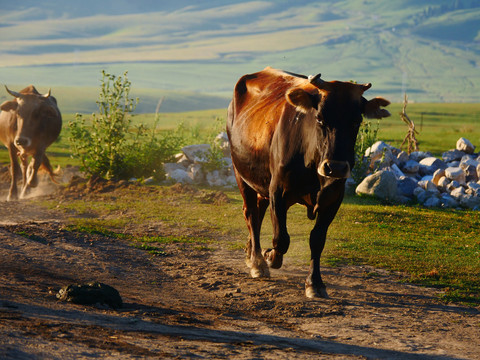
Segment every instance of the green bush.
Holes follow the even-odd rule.
[[[364,120],[361,125],[358,133],[356,142],[355,147],[355,165],[353,169],[351,175],[356,184],[359,184],[366,176],[368,172],[371,160],[370,156],[365,156],[365,151],[377,141],[377,136],[379,127],[379,123],[377,120],[376,126],[372,126],[372,121],[365,119]]]
[[[163,178],[162,164],[166,161],[170,161],[184,144],[184,134],[185,130],[181,125],[175,132],[157,134],[158,112],[156,115],[155,124],[152,130],[142,124],[132,125],[132,113],[138,103],[138,99],[133,99],[129,97],[131,83],[128,79],[126,71],[122,76],[111,75],[102,70],[102,80],[98,103],[99,113],[94,115],[87,121],[81,114],[77,114],[74,121],[69,122],[71,133],[70,139],[72,146],[73,156],[80,159],[83,169],[89,177],[94,176],[115,180],[153,176],[159,180]]]

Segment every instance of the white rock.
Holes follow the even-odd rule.
[[[431,181],[429,180],[425,182],[425,190],[432,192],[438,192],[437,186]]]
[[[427,192],[424,190],[426,189],[424,189],[420,187],[416,187],[413,192],[413,195],[418,198],[420,194]]]
[[[206,162],[208,158],[208,154],[211,148],[212,147],[208,144],[200,144],[196,145],[192,145],[186,146],[182,149],[182,151],[185,155],[191,162],[202,163]]]
[[[465,181],[465,174],[463,170],[459,167],[450,167],[446,169],[445,170],[445,175],[448,179],[457,181],[460,183],[464,183]]]
[[[442,159],[447,163],[449,163],[454,161],[458,161],[466,154],[462,151],[461,151],[454,149],[456,150],[451,150],[447,151],[442,154]]]
[[[413,174],[418,172],[420,165],[417,161],[413,160],[410,160],[406,162],[403,168],[403,171],[406,173]]]
[[[393,172],[397,179],[398,180],[406,175],[399,169],[399,168],[396,164],[392,164],[391,167],[392,172]]]
[[[457,141],[456,145],[456,149],[460,151],[463,151],[468,154],[472,154],[474,152],[475,148],[475,146],[467,139],[462,137]]]
[[[402,164],[406,163],[409,159],[409,158],[408,154],[404,151],[401,151],[397,156],[397,163]]]
[[[469,189],[473,190],[476,195],[478,196],[480,193],[480,184],[479,184],[475,182],[469,182],[467,185]]]
[[[230,145],[228,137],[226,132],[222,132],[218,134],[214,140],[215,144],[221,149],[225,157],[230,157]]]
[[[178,183],[189,184],[193,183],[193,182],[189,175],[187,171],[180,169],[176,169],[166,174],[166,178],[169,180],[172,180]]]
[[[190,159],[189,161],[185,154],[181,153],[176,155],[175,156],[175,157],[177,164],[184,166],[186,169],[190,163]]]
[[[461,187],[460,183],[454,180],[455,181],[450,181],[448,185],[446,186],[446,190],[450,192],[457,188]]]
[[[431,156],[423,159],[419,162],[420,164],[421,165],[425,165],[423,166],[442,168],[440,167],[445,167],[446,164],[441,160],[435,157]]]
[[[390,171],[386,171],[382,170],[368,176],[357,186],[356,191],[357,194],[372,195],[382,199],[394,200],[397,195],[397,181],[395,175]]]
[[[441,206],[445,208],[456,208],[458,205],[458,203],[456,199],[449,195],[445,193],[441,196],[440,200],[441,202]]]
[[[445,170],[443,169],[438,169],[434,172],[432,180],[435,185],[439,185],[439,180],[443,177],[445,177]]]
[[[163,165],[165,173],[167,174],[175,170],[176,170],[180,169],[186,171],[187,169],[182,164],[176,163],[166,163]]]
[[[465,195],[460,198],[460,205],[467,208],[471,209],[475,208],[480,205],[480,197],[471,195]]]
[[[197,164],[199,163],[195,164],[191,164],[188,168],[188,173],[193,182],[198,183],[200,183],[204,181],[204,173],[201,164]]]
[[[381,158],[383,154],[383,152],[389,150],[391,153],[390,147],[389,145],[382,141],[376,141],[371,147],[367,148],[365,152],[365,156],[370,157],[372,161],[375,161]]]
[[[432,156],[432,154],[428,152],[418,151],[414,151],[416,152],[412,152],[409,157],[411,158],[409,159],[419,162],[423,159]]]
[[[467,159],[462,159],[459,166],[460,167],[465,170],[466,169],[470,168],[468,167],[473,167],[476,169],[479,165],[480,167],[480,162],[470,158],[465,158]]]
[[[465,195],[465,189],[463,187],[459,187],[454,189],[450,192],[450,195],[455,198],[459,198]]]
[[[207,173],[206,177],[207,181],[210,186],[223,186],[227,185],[227,182],[223,179],[221,178],[220,173],[218,170],[214,170],[214,171]]]
[[[440,178],[437,183],[437,186],[443,189],[447,189],[447,187],[450,182],[450,181],[444,176]]]

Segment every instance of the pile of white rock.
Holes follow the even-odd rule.
[[[371,157],[371,168],[376,170],[373,174],[369,175],[356,187],[355,192],[359,194],[372,195],[384,199],[396,202],[405,203],[416,201],[426,207],[461,208],[480,210],[480,154],[475,153],[475,148],[470,141],[462,137],[456,142],[456,148],[443,153],[441,159],[434,157],[430,153],[418,151],[408,154],[381,141],[376,143],[364,154]]]
[[[214,141],[216,147],[222,151],[224,157],[218,162],[219,167],[211,170],[208,165],[212,148],[210,144],[202,144],[185,146],[180,154],[176,154],[176,163],[164,163],[164,169],[167,181],[172,182],[186,184],[202,184],[211,186],[230,187],[236,185],[236,181],[233,173],[229,142],[226,132],[219,133]]]

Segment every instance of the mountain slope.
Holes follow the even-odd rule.
[[[164,1],[97,1],[87,0],[74,5],[56,0],[36,1],[25,0],[18,4],[6,4],[0,17],[0,82],[21,86],[31,83],[46,86],[84,87],[97,85],[101,69],[120,74],[127,70],[134,87],[181,91],[190,91],[190,98],[196,94],[229,97],[235,82],[241,74],[257,71],[268,65],[306,74],[321,72],[326,80],[339,79],[373,83],[371,95],[383,95],[400,102],[404,90],[413,101],[432,101],[479,102],[480,95],[480,0],[400,0],[385,2],[380,0],[300,1],[221,1],[197,2],[192,0]],[[208,107],[208,97],[200,101]]]

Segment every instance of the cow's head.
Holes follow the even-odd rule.
[[[59,114],[57,108],[52,105],[51,99],[56,103],[53,97],[50,96],[50,90],[44,95],[39,94],[32,85],[19,93],[11,90],[6,87],[7,92],[15,98],[15,99],[1,103],[0,108],[3,111],[10,111],[15,112],[16,122],[16,132],[14,141],[16,146],[21,149],[27,150],[31,146],[36,134],[41,134],[45,123],[43,120],[46,118],[58,118]]]
[[[305,86],[291,89],[286,95],[288,102],[305,115],[305,120],[311,119],[316,122],[318,149],[316,162],[318,174],[325,177],[334,178],[348,178],[355,161],[355,154],[354,150],[356,139],[362,119],[362,115],[368,118],[381,118],[391,116],[388,111],[381,108],[390,104],[388,100],[378,97],[368,101],[363,97],[363,93],[370,88],[371,84],[358,84],[336,81],[328,82],[321,80],[319,75],[309,78],[310,83]]]

